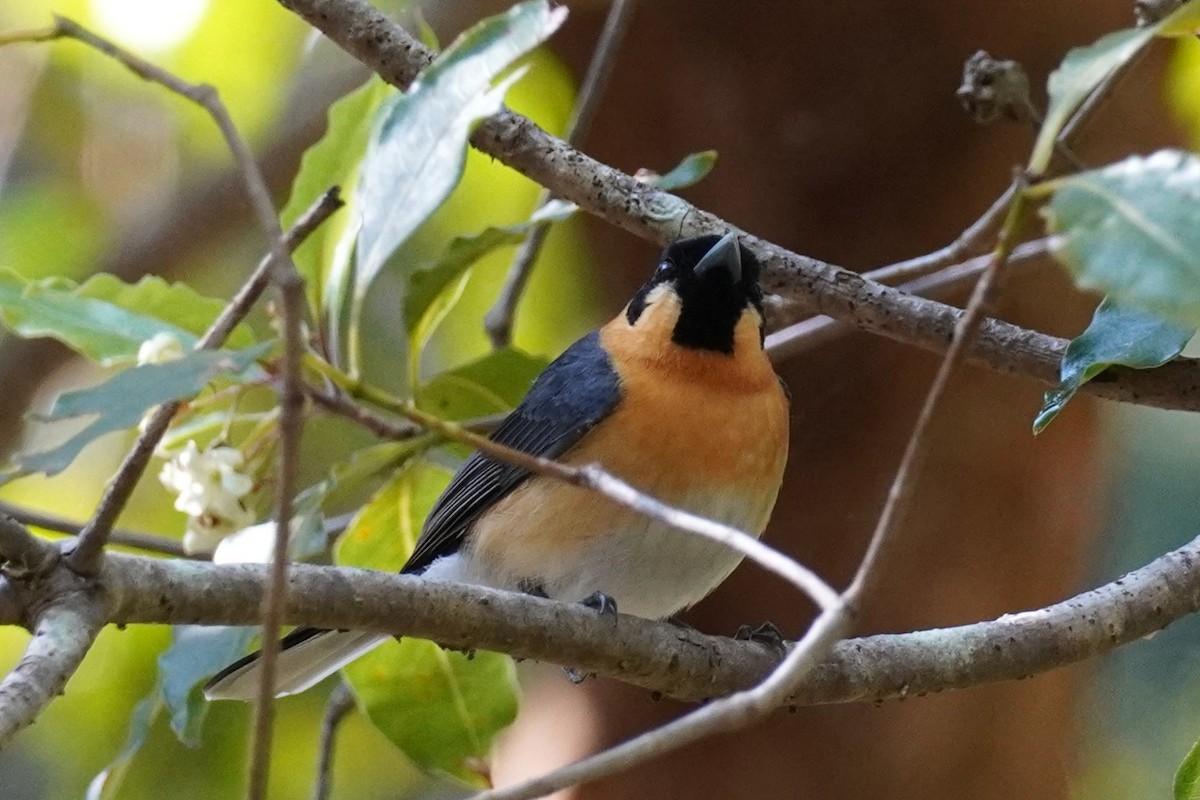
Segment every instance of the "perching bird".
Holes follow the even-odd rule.
[[[491,436],[495,441],[523,451],[577,465],[594,463],[666,503],[759,535],[765,528],[780,486],[788,449],[788,400],[763,348],[763,315],[758,262],[731,234],[680,240],[666,249],[654,273],[613,321],[575,342],[538,377],[526,397]],[[466,461],[433,507],[413,552],[402,572],[577,601],[653,619],[665,618],[703,599],[733,571],[742,556],[716,543],[673,529],[594,492],[524,470],[476,453]],[[276,688],[281,696],[302,691],[390,637],[375,633],[301,628],[283,638]],[[257,695],[258,654],[252,654],[217,674],[204,689],[210,699],[251,699]]]

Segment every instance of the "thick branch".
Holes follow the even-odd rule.
[[[33,722],[43,709],[62,692],[68,680],[80,664],[105,621],[102,606],[81,595],[71,595],[46,608],[41,615],[26,651],[16,666],[0,683],[0,746],[4,745],[18,732]]]
[[[731,230],[733,225],[674,196],[636,181],[633,177],[601,163],[545,132],[525,117],[504,111],[481,124],[471,142],[483,151],[599,217],[642,238],[664,245],[680,235]],[[865,330],[940,353],[946,349],[961,310],[938,302],[912,296],[865,279],[854,272],[794,253],[751,235],[743,241],[763,259],[766,288],[781,298],[772,308],[771,328],[776,329],[817,311]],[[406,87],[432,58],[431,52],[363,0],[279,0],[390,83]],[[996,320],[986,320],[967,355],[969,360],[1006,373],[1027,376],[1051,385],[1057,384],[1059,363],[1067,341]],[[1178,359],[1164,367],[1146,371],[1113,368],[1085,386],[1085,390],[1103,397],[1165,408],[1200,410],[1200,364],[1191,359]]]
[[[284,618],[288,623],[369,630],[428,638],[452,647],[477,647],[548,662],[565,663],[686,701],[719,696],[756,684],[775,666],[776,658],[760,645],[680,629],[670,624],[623,616],[616,628],[584,607],[482,588],[424,581],[417,577],[346,569],[297,565],[291,570]],[[808,704],[882,700],[1021,678],[1088,659],[1144,637],[1200,609],[1200,538],[1111,583],[1046,608],[965,626],[849,639],[837,645],[830,656],[802,682],[789,703]],[[256,624],[267,571],[262,565],[218,565],[110,554],[100,575],[109,603],[110,623]]]

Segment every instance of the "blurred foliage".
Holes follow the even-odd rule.
[[[1095,677],[1080,705],[1080,762],[1072,795],[1076,800],[1120,800],[1173,797],[1172,785],[1176,772],[1200,734],[1200,648],[1200,618],[1184,618],[1148,641],[1118,650],[1098,663]],[[1139,566],[1196,535],[1200,509],[1195,477],[1200,471],[1200,422],[1194,414],[1179,414],[1141,407],[1108,407],[1108,426],[1117,442],[1111,460],[1118,467],[1112,488],[1108,530],[1095,557],[1094,569],[1098,576],[1111,576]],[[1184,128],[1192,150],[1200,147],[1200,42],[1191,38],[1177,41],[1166,77],[1165,102]],[[1194,343],[1184,350],[1184,355],[1197,356]]]
[[[0,48],[0,107],[15,110],[0,128],[0,263],[29,281],[57,275],[83,281],[158,225],[188,225],[162,216],[184,192],[230,167],[228,151],[206,114],[73,41]],[[288,116],[325,113],[305,106],[304,81],[319,80],[334,47],[310,40],[310,28],[275,4],[246,4],[230,0],[184,0],[166,5],[149,0],[36,0],[0,5],[0,31],[48,25],[50,11],[69,16],[187,79],[216,86],[242,133],[258,151],[279,137]],[[596,287],[577,225],[565,221],[550,236],[541,259],[557,267],[536,270],[517,321],[517,343],[526,350],[491,355],[479,320],[497,291],[518,240],[515,236],[472,254],[455,311],[439,326],[426,326],[432,337],[418,372],[423,402],[457,418],[512,407],[545,359],[596,323]],[[106,629],[64,696],[15,745],[0,753],[0,779],[6,799],[81,797],[87,785],[122,749],[133,708],[156,689],[156,658],[170,642],[167,628]],[[177,742],[161,712],[148,727],[144,747],[133,755],[115,797],[237,797],[244,779],[247,707],[220,703],[209,710],[202,744],[191,750]],[[436,266],[455,238],[491,227],[524,226],[539,188],[526,179],[472,151],[467,154],[463,180],[391,261]],[[332,479],[331,504],[352,509],[397,465],[431,443],[423,439],[414,449],[381,444],[350,460],[372,438],[343,421],[317,417],[308,425],[304,446],[306,483]],[[418,790],[440,796],[458,791],[418,772],[365,717],[353,714],[343,728],[335,774],[338,798],[394,797]],[[2,488],[5,499],[84,519],[130,441],[129,433],[100,439],[58,477],[27,477]],[[397,272],[385,270],[367,298],[364,320],[364,373],[392,388],[406,385],[404,316],[408,288]],[[281,702],[277,727],[272,797],[306,796],[311,790],[324,692],[318,690]],[[160,268],[212,298],[226,295],[262,252],[262,238],[246,215],[200,249]],[[552,55],[540,49],[523,60],[528,72],[508,93],[506,103],[553,132],[561,129],[573,104],[574,79]],[[181,535],[184,521],[150,473],[138,489],[122,524]],[[127,304],[133,290],[111,281],[102,298],[161,321],[165,316],[150,301],[169,287],[158,283]],[[73,364],[42,387],[41,405],[65,389],[102,381],[105,374],[86,364]],[[242,397],[235,438],[272,421],[269,395]],[[29,428],[20,448],[41,450],[78,430],[66,423]],[[23,632],[0,628],[0,669],[11,665],[28,639]],[[220,409],[208,408],[193,421],[194,436],[221,436]],[[500,658],[466,662],[486,667],[511,686],[512,666]],[[66,730],[74,742],[93,743],[68,760],[60,758]],[[202,320],[187,316],[170,322],[192,335]],[[497,705],[502,725],[515,713],[512,698]],[[270,332],[260,312],[252,322],[259,338]],[[207,316],[208,306],[184,302],[191,314]]]

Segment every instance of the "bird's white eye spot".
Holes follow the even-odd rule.
[[[666,281],[674,278],[676,273],[676,266],[671,260],[665,260],[658,265],[654,277],[654,281]]]

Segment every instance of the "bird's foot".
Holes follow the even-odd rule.
[[[611,618],[615,626],[618,613],[616,601],[610,596],[602,592],[597,591],[580,601],[580,604],[597,611],[600,616]],[[564,672],[568,680],[577,685],[582,683],[590,676],[594,676],[594,673],[580,671],[573,667],[563,666]]]
[[[760,644],[775,652],[781,657],[787,654],[787,645],[782,633],[776,625],[768,621],[753,627],[747,624],[740,626],[734,635],[734,639],[755,642]]]
[[[580,601],[580,603],[586,607],[594,609],[602,616],[611,616],[615,624],[618,612],[616,600],[601,591],[597,591]]]
[[[565,666],[563,668],[566,678],[573,684],[578,685],[582,683],[589,677],[594,677],[594,673],[580,671],[573,667]]]

